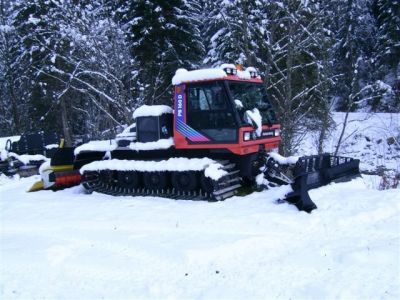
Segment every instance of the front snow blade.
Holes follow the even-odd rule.
[[[309,213],[317,207],[308,194],[308,190],[326,185],[334,181],[337,182],[344,182],[360,176],[359,165],[360,160],[346,157],[335,156],[328,154],[321,154],[323,155],[318,155],[302,157],[298,161],[294,169],[294,182],[292,185],[293,192],[287,195],[287,201],[295,205],[299,210],[303,210]]]

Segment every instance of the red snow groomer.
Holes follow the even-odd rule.
[[[310,212],[317,207],[308,196],[308,190],[327,184],[335,180],[344,180],[359,175],[359,161],[327,154],[287,159],[280,156],[275,152],[280,142],[280,129],[275,112],[267,97],[264,85],[254,68],[248,68],[244,71],[237,70],[234,65],[224,64],[221,68],[190,71],[179,69],[173,78],[174,92],[174,108],[159,105],[153,106],[142,106],[134,112],[135,123],[111,141],[94,141],[76,148],[75,153],[74,169],[80,171],[83,186],[88,190],[114,195],[156,195],[170,198],[197,199],[213,201],[223,200],[237,193],[241,188],[270,187],[287,184],[290,188],[284,200],[296,205],[298,209]]]

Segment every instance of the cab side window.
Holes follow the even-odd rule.
[[[227,96],[223,84],[218,82],[216,83],[210,83],[191,85],[187,86],[187,102],[188,112],[187,121],[188,125],[207,136],[212,140],[219,142],[231,142],[237,140],[237,127],[229,100]]]

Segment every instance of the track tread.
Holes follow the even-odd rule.
[[[200,188],[193,191],[183,192],[185,191],[178,191],[173,188],[169,188],[161,190],[151,189],[147,189],[143,187],[135,188],[124,188],[117,185],[117,182],[113,181],[108,183],[103,181],[104,176],[100,176],[100,171],[88,171],[83,174],[82,179],[82,183],[85,189],[96,192],[114,196],[154,196],[174,199],[177,200],[192,200],[215,201],[221,201],[236,194],[238,189],[242,186],[240,182],[239,172],[236,168],[236,165],[228,160],[221,161],[218,161],[228,173],[217,181],[213,181],[214,189],[212,193],[208,193]],[[113,170],[109,170],[111,173]]]

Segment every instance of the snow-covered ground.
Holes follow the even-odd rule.
[[[382,179],[378,176],[366,176],[346,183],[334,184],[310,191],[310,196],[319,208],[310,214],[300,212],[292,205],[275,203],[285,187],[256,193],[243,197],[233,197],[218,203],[164,199],[152,197],[115,197],[98,194],[86,195],[80,186],[56,192],[46,191],[25,193],[38,177],[10,179],[0,174],[0,299],[125,299],[130,298],[153,299],[347,299],[400,299],[400,189],[376,190]],[[393,170],[399,169],[399,148],[391,139],[399,134],[399,115],[379,114],[353,114],[340,154],[362,159],[363,170],[371,170],[381,165]],[[328,151],[332,151],[338,135],[343,114],[335,114],[337,125],[326,145]],[[302,148],[305,154],[315,154],[314,137],[311,133]]]
[[[0,183],[1,256],[0,299],[125,299],[129,298],[154,299],[208,299],[212,298],[237,299],[400,299],[400,205],[400,190],[380,191],[366,188],[362,179],[340,184],[334,184],[309,192],[318,207],[312,214],[297,211],[296,207],[286,204],[276,204],[274,200],[279,191],[270,190],[243,197],[234,197],[222,202],[213,203],[144,197],[115,197],[98,194],[85,195],[80,186],[57,192],[45,191],[26,193],[26,189],[35,181],[34,177],[17,180],[3,179]]]

